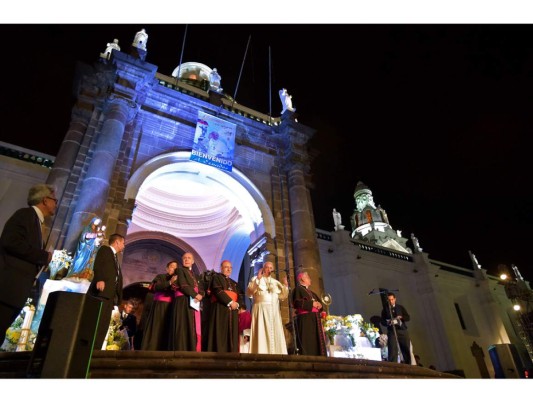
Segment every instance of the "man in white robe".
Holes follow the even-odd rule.
[[[249,352],[257,354],[288,354],[280,310],[279,300],[285,300],[288,296],[288,288],[286,277],[283,284],[272,277],[272,273],[274,267],[272,262],[266,262],[257,275],[253,277],[248,286],[246,293],[248,297],[253,298],[251,333],[249,347]]]

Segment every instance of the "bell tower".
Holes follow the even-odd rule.
[[[352,232],[352,238],[367,241],[373,244],[392,249],[398,251],[408,253],[412,253],[411,249],[407,247],[406,243],[408,239],[401,237],[401,232],[393,230],[389,223],[389,220],[386,212],[379,204],[376,208],[373,198],[372,191],[360,180],[356,186],[354,196],[356,207],[351,218]]]

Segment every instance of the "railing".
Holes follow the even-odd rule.
[[[363,250],[390,257],[410,262],[413,262],[413,258],[412,255],[407,254],[394,251],[382,247],[370,245],[357,240],[350,240],[352,244],[359,247]],[[332,242],[332,235],[328,232],[320,229],[316,229],[316,235],[317,239],[328,241]]]
[[[204,85],[196,85],[191,82],[185,81],[181,79],[178,81],[174,78],[156,72],[156,78],[160,85],[206,101],[208,101],[209,97]],[[254,110],[237,103],[229,96],[225,95],[221,100],[223,104],[223,108],[226,110],[242,116],[246,118],[261,122],[269,126],[277,126],[281,123],[281,118],[273,118],[267,115]]]
[[[332,241],[332,237],[331,234],[317,230],[316,232],[318,240],[319,239],[320,239],[328,241]]]
[[[380,247],[376,247],[371,245],[365,244],[358,242],[350,241],[355,245],[360,247],[362,250],[394,258],[410,262],[413,262],[413,257],[408,254],[396,252],[391,250]]]
[[[35,164],[37,164],[50,169],[53,167],[55,158],[40,153],[34,152],[30,152],[29,150],[16,146],[8,144],[9,143],[0,142],[0,155],[8,157],[17,159]]]

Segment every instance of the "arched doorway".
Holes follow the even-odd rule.
[[[150,279],[157,273],[162,273],[172,254],[179,255],[188,250],[194,254],[198,273],[212,269],[218,271],[221,260],[229,259],[234,266],[232,278],[237,280],[247,252],[251,245],[266,235],[275,238],[274,219],[267,203],[260,191],[251,180],[235,168],[230,172],[188,160],[191,152],[183,151],[158,156],[148,161],[138,168],[128,182],[125,199],[135,199],[135,205],[128,231],[123,267],[126,284]],[[145,263],[137,258],[135,263],[129,261],[129,256],[143,247]],[[152,263],[159,264],[159,270],[154,274]]]

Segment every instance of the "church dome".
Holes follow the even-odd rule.
[[[369,191],[369,187],[362,182],[363,181],[358,181],[358,182],[355,189],[354,193],[357,194],[357,192],[358,192],[365,189]]]
[[[212,70],[211,68],[204,64],[196,62],[187,62],[177,66],[172,73],[172,76],[181,80],[196,81],[199,83],[201,83],[205,81],[209,81],[209,76]],[[177,75],[179,70],[179,76]]]

